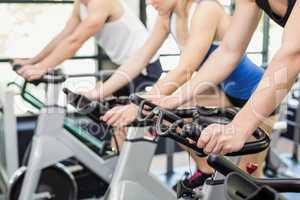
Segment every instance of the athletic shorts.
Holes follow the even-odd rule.
[[[134,79],[127,85],[120,89],[114,93],[114,96],[128,96],[131,94],[143,91],[147,88],[146,87],[152,86],[153,84],[157,82],[163,72],[161,64],[159,58],[158,60],[154,62],[149,64],[146,69],[147,73],[147,75],[141,74]]]

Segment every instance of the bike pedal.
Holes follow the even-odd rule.
[[[184,185],[183,181],[179,181],[178,180],[176,189],[177,197],[178,199],[183,198],[187,198],[194,199],[194,198],[196,195],[194,191],[192,191],[194,190]]]

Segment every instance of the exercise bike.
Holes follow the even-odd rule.
[[[23,95],[34,105],[42,110],[38,121],[38,125],[33,140],[27,167],[23,167],[16,172],[10,182],[9,195],[9,199],[78,199],[78,187],[74,176],[66,166],[58,162],[73,157],[81,163],[98,177],[109,183],[117,160],[118,154],[109,154],[104,157],[99,156],[99,149],[102,149],[103,143],[100,142],[91,135],[81,128],[71,119],[65,116],[66,112],[65,107],[57,106],[58,94],[61,84],[65,81],[66,77],[62,74],[58,73],[54,73],[45,75],[41,81],[47,83],[47,102],[44,106],[36,98],[25,92]],[[80,99],[84,99],[82,102],[86,103],[86,108],[91,107],[100,111],[98,116],[94,115],[98,113],[89,113],[91,119],[99,119],[100,115],[105,109],[101,103],[97,104],[90,101],[81,95],[76,96]],[[116,102],[116,100],[111,100],[111,102]],[[75,105],[73,100],[72,104]]]
[[[149,172],[150,165],[157,145],[157,137],[167,137],[194,150],[201,157],[207,156],[202,149],[198,148],[195,143],[191,143],[190,140],[197,141],[202,129],[212,123],[229,123],[236,113],[236,110],[226,109],[204,108],[198,108],[178,110],[171,112],[158,107],[150,102],[141,99],[141,97],[135,96],[139,99],[140,105],[140,114],[137,120],[141,121],[150,119],[155,121],[155,131],[151,130],[151,125],[148,129],[142,128],[129,128],[127,136],[120,155],[114,176],[105,196],[104,200],[130,200],[134,199],[145,200],[158,200],[162,199],[166,200],[185,199],[220,200],[224,199],[224,185],[216,179],[219,175],[215,175],[210,182],[205,184],[202,190],[199,194],[193,193],[188,195],[180,194],[178,196],[170,189]],[[269,138],[263,130],[257,129],[254,134],[256,141],[246,143],[244,147],[238,152],[227,154],[227,156],[238,156],[261,152],[267,148],[270,142]],[[183,118],[193,118],[194,123],[188,123]],[[149,132],[156,136],[150,139],[147,137]],[[149,114],[143,114],[144,110]]]
[[[257,179],[244,172],[229,160],[223,156],[217,155],[210,155],[207,160],[208,164],[218,172],[211,179],[207,180],[203,188],[201,197],[199,194],[194,193],[194,195],[188,197],[194,197],[200,199],[224,199],[224,198],[232,200],[241,200],[245,199],[250,200],[258,200],[262,199],[275,200],[283,199],[285,198],[278,193],[283,193],[287,192],[298,193],[300,192],[300,179]],[[221,112],[218,115],[219,118],[214,119],[213,116],[211,119],[204,117],[206,113],[199,114],[201,109],[200,107],[196,113],[193,114],[193,123],[189,123],[183,126],[181,125],[185,124],[182,119],[177,119],[177,124],[182,124],[178,126],[174,122],[171,127],[174,133],[180,134],[185,137],[190,135],[190,139],[195,137],[195,139],[199,138],[199,134],[203,128],[213,121],[223,124],[228,123],[227,120],[234,116],[234,111],[229,111],[232,109],[217,109]],[[250,145],[247,153],[247,150],[242,153],[243,149],[237,153],[245,154],[254,153],[255,151],[259,151],[267,147],[263,145],[263,134],[261,140],[255,131],[254,135],[258,140]],[[218,175],[226,176],[226,179],[219,179]],[[229,114],[225,119],[223,118],[227,113]],[[182,130],[178,132],[178,127],[182,128]],[[260,140],[261,143],[254,144]],[[225,194],[221,192],[225,190]],[[202,126],[198,127],[200,123]],[[244,146],[245,148],[249,143]],[[265,144],[269,144],[269,141]],[[253,184],[249,184],[250,181]]]
[[[210,155],[208,158],[208,164],[221,174],[225,176],[225,179],[221,181],[224,183],[224,191],[223,195],[228,200],[259,200],[263,199],[272,200],[284,200],[285,198],[279,193],[300,193],[300,179],[285,179],[281,178],[271,179],[261,179],[255,178],[246,173],[239,168],[229,160],[223,156],[219,155]]]
[[[287,100],[280,105],[278,121],[275,125],[274,130],[272,134],[272,140],[268,154],[265,164],[264,171],[266,176],[271,177],[294,178],[300,178],[299,172],[300,172],[299,152],[300,133],[300,129],[299,125],[300,119],[300,106],[299,81],[294,85],[292,90],[288,96]],[[293,142],[293,147],[291,153],[279,153],[277,147],[278,142],[281,137],[285,137],[289,139]]]
[[[8,183],[10,178],[13,174],[19,167],[18,150],[17,137],[17,122],[14,110],[14,93],[11,91],[6,91],[1,95],[0,104],[0,199],[5,199],[6,195],[8,191]]]

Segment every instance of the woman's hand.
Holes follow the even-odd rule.
[[[152,99],[151,98],[151,102],[163,108],[173,110],[171,109],[176,109],[174,108],[178,107],[178,97],[176,96],[171,95],[167,96],[160,96],[160,98]]]
[[[139,107],[137,105],[133,104],[127,104],[129,105],[121,106],[117,106],[113,108],[109,111],[102,117],[100,119],[104,121],[110,125],[121,127],[126,125],[130,123],[135,120],[138,114]]]
[[[203,130],[199,139],[197,145],[199,148],[203,148],[205,153],[209,154],[213,153],[214,154],[225,154],[235,152],[240,150],[244,145],[247,140],[250,136],[244,132],[232,123],[226,125],[217,124],[213,124],[209,126],[205,129]]]
[[[37,64],[35,65],[25,65],[21,67],[22,68],[18,70],[17,73],[25,79],[30,81],[33,80],[40,79],[48,70],[42,67]]]

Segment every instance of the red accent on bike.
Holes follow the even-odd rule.
[[[252,174],[257,170],[258,166],[257,164],[253,163],[248,163],[246,167],[247,172],[251,175]]]

